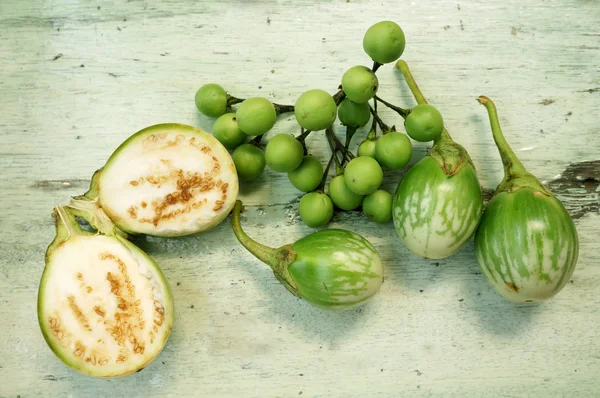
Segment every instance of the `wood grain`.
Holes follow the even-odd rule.
[[[388,1],[167,1],[24,1],[0,2],[0,245],[0,397],[185,397],[401,397],[597,397],[600,393],[600,273],[598,265],[600,150],[597,115],[600,108],[600,3],[588,0]],[[179,239],[137,238],[134,242],[156,259],[172,284],[176,305],[176,323],[169,342],[157,360],[140,373],[118,380],[97,380],[80,376],[63,365],[46,346],[37,325],[36,298],[46,248],[54,236],[51,208],[86,190],[90,177],[120,143],[135,131],[160,122],[181,122],[211,130],[212,121],[198,113],[192,100],[198,86],[217,81],[238,97],[262,95],[278,103],[292,103],[305,90],[318,87],[334,93],[344,71],[352,65],[371,64],[360,46],[365,29],[381,19],[393,19],[404,28],[408,44],[404,55],[427,98],[442,111],[450,133],[470,152],[484,188],[493,189],[503,175],[499,156],[494,146],[485,110],[475,99],[484,94],[495,100],[506,137],[526,167],[552,188],[575,217],[580,237],[580,259],[570,284],[552,301],[531,306],[509,304],[492,291],[476,265],[472,243],[444,262],[417,259],[397,240],[392,224],[374,225],[357,212],[336,214],[330,226],[350,228],[370,239],[385,260],[386,280],[379,295],[359,310],[332,314],[315,309],[290,295],[267,269],[237,244],[228,219],[209,233]],[[300,195],[283,175],[267,170],[258,180],[243,185],[240,197],[249,206],[243,218],[248,233],[273,246],[291,242],[312,231],[299,222],[296,210]],[[391,65],[379,69],[380,96],[405,107],[414,104],[401,76]],[[306,140],[311,152],[325,162],[329,154],[323,136],[312,135]],[[299,132],[292,116],[285,115],[270,134]],[[386,173],[385,188],[393,190],[403,173]],[[403,126],[396,114],[382,110],[385,123]],[[412,164],[422,157],[428,145],[415,143]],[[352,143],[354,149],[367,132],[362,128]]]

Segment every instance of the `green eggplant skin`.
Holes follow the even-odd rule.
[[[474,168],[470,162],[465,163],[455,175],[448,176],[434,157],[426,156],[409,170],[395,190],[392,207],[393,221],[397,234],[409,250],[422,258],[439,259],[449,257],[463,247],[473,235],[482,216],[483,202],[481,188]]]
[[[579,247],[578,236],[575,225],[561,202],[554,197],[525,186],[513,192],[501,192],[494,196],[487,206],[475,236],[475,249],[478,262],[487,280],[501,296],[513,302],[535,302],[551,298],[561,291],[572,275],[578,258]]]
[[[369,241],[357,234],[350,231],[338,229],[328,229],[315,232],[306,236],[293,243],[292,247],[296,254],[296,258],[288,267],[288,271],[300,297],[319,308],[331,310],[347,310],[358,306],[362,304],[378,292],[383,282],[383,268],[382,261],[376,250]]]

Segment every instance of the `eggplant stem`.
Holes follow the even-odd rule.
[[[294,295],[298,296],[297,289],[288,271],[288,266],[293,263],[296,257],[296,253],[290,244],[277,248],[272,248],[261,244],[252,239],[243,231],[240,221],[240,215],[243,205],[240,200],[236,200],[232,213],[232,226],[234,234],[238,240],[251,254],[264,263],[270,266],[277,279]]]
[[[494,102],[486,96],[479,96],[477,99],[480,104],[484,105],[487,111],[491,125],[494,140],[499,151],[504,168],[506,178],[507,177],[519,177],[530,173],[528,173],[507,142],[502,132],[499,121],[496,108]]]
[[[396,67],[400,70],[406,81],[406,82],[410,89],[418,104],[428,104],[428,103],[417,84],[406,62],[402,60],[400,60],[396,63]]]

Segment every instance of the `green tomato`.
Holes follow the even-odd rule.
[[[376,190],[376,191],[368,195],[363,199],[362,208],[364,214],[372,220],[378,223],[386,223],[392,219],[392,208],[393,198],[391,194],[384,190]]]
[[[342,77],[342,87],[347,97],[353,102],[360,104],[365,103],[374,97],[378,90],[378,79],[374,72],[369,68],[360,65],[352,67],[346,71]]]
[[[244,142],[246,140],[247,136],[238,126],[235,113],[226,113],[219,117],[215,122],[213,126],[213,136],[228,149],[234,149]]]
[[[295,104],[294,109],[295,118],[300,125],[307,130],[314,131],[324,130],[333,124],[337,115],[337,106],[332,96],[324,90],[318,89],[313,89],[307,91],[300,95]]]
[[[428,104],[419,104],[412,109],[405,121],[405,126],[407,134],[416,141],[423,142],[433,141],[440,137],[443,129],[443,119],[441,113],[434,107]]]
[[[312,191],[318,187],[321,181],[323,175],[324,169],[320,161],[312,156],[303,156],[302,163],[297,168],[289,172],[288,173],[288,178],[294,187],[303,192],[308,192]]]
[[[197,91],[195,95],[195,103],[198,110],[206,116],[214,117],[218,117],[226,113],[228,96],[225,90],[218,84],[211,83],[202,86]]]
[[[302,220],[307,226],[314,228],[322,226],[329,222],[333,215],[333,205],[329,196],[321,192],[311,192],[306,194],[301,198],[299,206],[299,213]]]
[[[370,108],[368,102],[362,103],[360,104],[352,102],[349,98],[345,98],[341,103],[338,110],[338,116],[341,123],[346,126],[351,127],[362,127],[366,125],[370,119]]]
[[[252,144],[242,144],[236,148],[232,155],[233,160],[238,174],[239,178],[243,180],[250,180],[256,178],[263,172],[266,163],[263,151],[258,147]]]
[[[353,192],[359,195],[367,195],[373,192],[379,188],[383,181],[383,172],[381,167],[377,160],[367,156],[360,156],[351,160],[346,166],[344,174],[345,181],[349,189]]]
[[[380,137],[377,141],[375,151],[375,158],[381,165],[390,169],[401,169],[407,165],[412,155],[412,144],[407,135],[399,132],[390,132]]]
[[[396,61],[403,53],[405,48],[405,36],[403,31],[397,23],[390,21],[382,21],[370,27],[366,32],[363,39],[363,49],[373,61],[384,64]]]
[[[375,158],[375,154],[377,139],[365,139],[359,146],[357,152],[358,156],[366,156],[370,157]]]
[[[237,121],[240,129],[249,136],[255,136],[265,134],[275,125],[277,117],[276,111],[274,106],[268,99],[261,97],[253,97],[245,100],[240,104],[236,112]]]
[[[265,151],[266,164],[273,170],[279,172],[289,172],[295,170],[302,162],[304,153],[304,149],[299,141],[291,135],[283,134],[278,134],[271,138],[267,144]]]
[[[353,210],[357,208],[362,204],[363,196],[355,193],[348,188],[343,175],[339,175],[334,177],[329,184],[328,191],[330,197],[333,203],[339,208],[343,210]]]

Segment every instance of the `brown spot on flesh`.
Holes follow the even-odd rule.
[[[140,178],[138,185],[147,182],[158,187],[170,181],[175,180],[176,184],[174,191],[167,194],[161,199],[148,203],[144,201],[140,204],[143,209],[151,208],[153,213],[148,216],[140,215],[139,222],[152,224],[156,227],[163,221],[169,220],[191,212],[201,206],[202,202],[207,203],[206,198],[201,199],[194,203],[194,195],[199,192],[207,192],[217,187],[223,194],[220,201],[216,201],[213,207],[213,211],[220,211],[226,203],[228,184],[217,178],[221,172],[221,165],[219,159],[213,154],[210,147],[192,137],[186,140],[186,137],[180,134],[165,142],[156,143],[159,139],[163,140],[168,138],[165,132],[158,136],[154,134],[147,137],[145,143],[151,143],[151,149],[163,145],[169,146],[184,143],[198,148],[201,152],[210,157],[213,163],[207,172],[202,173],[186,171],[174,167],[168,159],[160,159],[160,163],[169,169],[167,170]],[[128,212],[133,219],[138,217],[138,206],[131,206]]]
[[[520,289],[519,288],[518,286],[517,286],[513,283],[505,281],[506,286],[512,290],[518,293]]]
[[[120,258],[109,252],[104,252],[99,254],[100,260],[108,260],[116,262],[121,275],[116,275],[110,272],[108,272],[106,277],[111,286],[111,291],[116,297],[118,302],[117,307],[121,312],[115,312],[113,322],[108,323],[106,329],[117,343],[122,348],[120,357],[124,363],[127,358],[129,351],[126,343],[129,342],[132,347],[134,353],[142,354],[145,350],[145,346],[139,343],[138,338],[133,331],[135,329],[144,330],[142,317],[143,311],[140,307],[141,300],[136,298],[135,291],[135,286],[132,282],[125,264]]]
[[[127,211],[131,218],[135,219],[137,218],[137,214],[136,207],[132,206],[131,205]]]
[[[75,297],[71,295],[71,296],[68,297],[69,306],[75,317],[79,322],[85,330],[92,331],[89,325],[89,323],[86,317],[81,310],[75,301]]]

